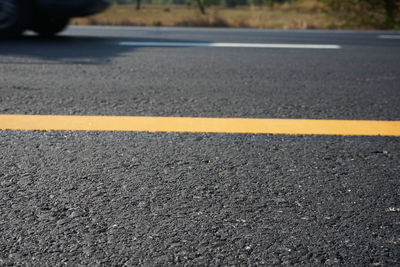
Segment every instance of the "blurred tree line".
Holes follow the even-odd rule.
[[[222,6],[231,7],[251,5],[266,6],[272,6],[275,4],[281,4],[287,2],[293,2],[297,0],[201,0],[204,6]],[[196,2],[196,0],[141,0],[141,3],[148,4],[167,4],[186,5],[190,5]],[[119,4],[133,4],[137,2],[137,0],[114,0],[114,3]]]
[[[325,3],[330,10],[339,14],[347,16],[349,21],[356,21],[361,25],[375,24],[389,28],[399,27],[400,23],[399,13],[400,9],[400,0],[313,0]],[[136,4],[136,9],[140,9],[141,4],[158,4],[191,5],[196,5],[199,9],[201,13],[206,14],[206,7],[213,6],[222,6],[232,8],[239,6],[263,6],[273,8],[275,4],[291,3],[312,0],[114,0],[114,3],[119,4]]]
[[[286,2],[291,3],[297,0],[112,0],[116,4],[136,4],[136,9],[138,10],[141,8],[141,4],[166,4],[185,5],[189,5],[196,4],[202,14],[206,14],[205,8],[211,6],[223,6],[231,8],[239,6],[246,6],[250,5],[255,6],[265,6],[272,7],[276,4],[281,4]]]
[[[384,19],[384,24],[389,28],[393,27],[399,22],[400,0],[319,0],[326,3],[334,10],[339,11],[343,11],[353,15],[353,19],[360,20],[360,24],[367,24],[372,22],[375,20],[381,20],[375,17],[383,13]]]

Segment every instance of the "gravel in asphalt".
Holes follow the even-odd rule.
[[[249,135],[157,133],[0,131],[0,266],[127,266],[192,265],[196,266],[255,265],[268,266],[273,265],[398,266],[400,262],[400,226],[400,139],[387,137]],[[0,114],[28,114],[166,116],[334,119],[400,121],[400,44],[398,39],[381,39],[381,35],[395,35],[399,32],[315,31],[282,31],[143,28],[71,27],[63,36],[47,40],[29,36],[0,43]],[[175,48],[123,47],[117,44],[122,41],[172,42],[206,42],[328,44],[341,45],[339,50],[257,49],[239,48]]]
[[[50,266],[73,265],[224,265],[344,265],[351,266],[380,265],[384,266],[397,265],[399,257],[399,207],[400,140],[396,138],[368,137],[342,137],[243,135],[100,133],[50,132],[12,132],[2,131],[0,137],[0,178],[1,184],[0,219],[0,260],[2,265],[46,265]]]

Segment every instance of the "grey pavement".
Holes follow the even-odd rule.
[[[250,135],[152,133],[0,131],[0,266],[95,266],[226,265],[263,266],[278,265],[395,266],[400,265],[400,138],[383,137]],[[398,35],[399,32],[230,30],[226,29],[72,27],[61,36],[47,40],[28,35],[20,39],[0,42],[0,114],[122,115],[220,117],[400,120],[400,39],[379,39],[379,35]],[[122,47],[118,45],[121,41],[286,43],[295,44],[337,44],[343,48],[338,50],[220,48],[191,47],[179,48]]]

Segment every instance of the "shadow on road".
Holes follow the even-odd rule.
[[[25,36],[12,40],[1,40],[0,45],[0,56],[9,56],[12,58],[0,58],[0,64],[97,64],[95,65],[107,64],[113,57],[117,57],[123,53],[130,52],[138,48],[133,47],[121,46],[117,43],[121,41],[144,42],[192,42],[189,40],[159,39],[155,38],[125,38],[121,39],[109,37],[84,37],[60,36],[49,38],[43,38],[35,36]],[[18,57],[37,59],[41,59],[40,63],[34,60],[30,61],[20,61]]]

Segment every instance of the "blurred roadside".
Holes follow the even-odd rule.
[[[111,8],[103,13],[89,17],[72,19],[72,25],[112,25],[135,26],[180,26],[203,27],[230,27],[253,28],[286,29],[400,29],[400,0],[116,0]]]

